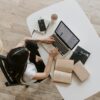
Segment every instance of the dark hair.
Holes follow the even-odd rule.
[[[26,40],[25,42],[25,46],[30,52],[30,57],[29,58],[30,62],[34,63],[38,72],[43,72],[45,67],[44,63],[42,62],[44,61],[38,62],[36,62],[35,58],[36,60],[36,55],[40,56],[39,52],[38,51],[38,46],[36,42],[37,41],[31,40]]]
[[[20,79],[23,75],[23,74],[26,69],[27,61],[29,53],[27,49],[24,47],[19,47],[17,48],[11,49],[7,55],[7,56],[8,70],[10,74],[12,74],[13,77],[18,79],[19,78]]]
[[[25,40],[25,46],[30,52],[30,58],[29,59],[32,63],[33,59],[35,62],[36,56],[38,53],[38,47],[37,43],[33,40]]]
[[[37,51],[38,47],[36,42],[33,40],[25,40],[25,46],[28,50],[32,52],[32,53]]]

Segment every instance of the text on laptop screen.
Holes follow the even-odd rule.
[[[79,40],[69,28],[61,21],[55,31],[55,32],[61,39],[61,41],[62,39],[64,43],[68,45],[67,46],[71,49],[73,49],[75,46],[79,41]]]

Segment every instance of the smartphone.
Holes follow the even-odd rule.
[[[40,31],[46,31],[46,26],[44,20],[45,19],[42,19],[38,20],[38,23]]]

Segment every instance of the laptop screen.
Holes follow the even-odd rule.
[[[71,50],[76,46],[79,41],[80,41],[70,29],[61,21],[55,31],[55,32],[60,38]]]

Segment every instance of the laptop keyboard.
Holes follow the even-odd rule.
[[[53,46],[57,47],[59,52],[62,54],[60,55],[63,55],[67,53],[68,51],[68,50],[60,41],[54,34],[53,36],[55,40],[55,43],[54,41]]]

